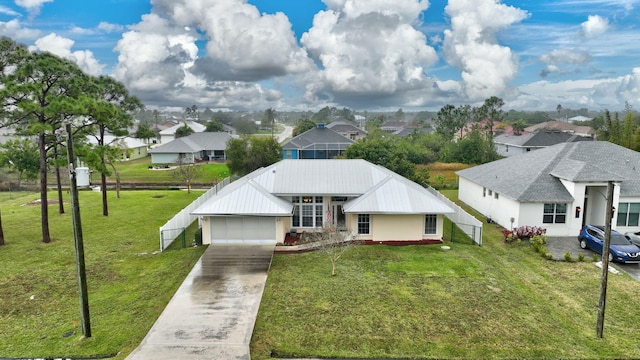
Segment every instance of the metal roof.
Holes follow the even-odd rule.
[[[383,167],[358,159],[351,160],[340,159],[336,160],[283,160],[268,167],[259,169],[225,187],[221,191],[194,211],[194,215],[223,215],[227,214],[266,215],[277,216],[291,213],[292,205],[287,197],[302,195],[327,196],[347,196],[357,198],[345,203],[345,212],[400,214],[450,213],[454,211],[421,186]]]
[[[225,187],[216,195],[192,212],[193,215],[242,215],[265,216],[289,216],[292,212],[293,206],[290,202],[275,196],[269,193],[250,179],[244,178],[230,184]]]
[[[345,213],[368,213],[373,214],[377,213],[392,214],[429,214],[454,213],[452,209],[429,192],[417,184],[412,182],[405,178],[391,175],[384,180],[368,192],[359,197],[346,202],[343,206]]]
[[[153,148],[148,151],[150,154],[167,153],[193,153],[205,150],[226,150],[227,141],[233,137],[225,132],[203,132],[199,133],[194,133],[187,136],[175,139],[165,144],[160,145]]]
[[[177,129],[178,129],[183,126],[186,125],[191,128],[194,132],[204,132],[206,128],[206,126],[196,122],[189,120],[188,121],[184,121],[170,127],[159,132],[160,135],[172,135],[176,133]]]

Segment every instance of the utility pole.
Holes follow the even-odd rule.
[[[78,196],[77,179],[77,175],[74,166],[73,142],[71,124],[66,124],[67,142],[68,162],[70,181],[70,194],[72,206],[73,232],[74,238],[79,292],[81,323],[82,332],[85,337],[91,337],[90,315],[89,310],[85,263],[82,228]]]
[[[603,337],[604,318],[605,316],[606,294],[607,288],[608,274],[611,232],[611,223],[613,215],[613,205],[614,183],[609,180],[607,187],[607,200],[605,220],[605,236],[602,254],[602,271],[598,309],[598,314],[596,328],[596,332],[598,339]]]

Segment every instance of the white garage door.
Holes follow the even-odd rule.
[[[230,217],[212,217],[211,226],[211,230],[212,244],[220,243],[237,244],[276,244],[276,218],[272,217],[228,216]]]

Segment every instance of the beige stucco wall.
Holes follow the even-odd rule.
[[[424,214],[397,215],[383,214],[372,214],[370,218],[370,235],[358,235],[358,240],[387,241],[414,241],[426,239],[442,239],[443,233],[443,215],[438,215],[437,220],[437,234],[429,235],[424,235]],[[347,222],[354,233],[357,233],[357,214],[347,214]]]

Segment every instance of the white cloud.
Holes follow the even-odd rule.
[[[528,13],[522,10],[502,4],[497,0],[450,0],[444,11],[451,17],[451,30],[445,30],[444,47],[446,59],[452,65],[461,70],[464,91],[471,100],[477,100],[500,94],[507,88],[507,83],[515,77],[517,70],[517,61],[509,48],[498,44],[496,37],[498,32],[528,17]]]
[[[581,24],[581,33],[584,37],[589,38],[593,38],[599,36],[603,34],[607,31],[609,27],[609,20],[598,15],[590,15],[586,21]]]
[[[583,80],[571,80],[555,82],[539,81],[520,86],[518,96],[508,100],[509,107],[521,110],[534,110],[542,108],[552,109],[554,105],[559,103],[568,108],[579,108],[583,107],[595,110],[602,110],[607,109],[613,110],[622,108],[626,100],[631,104],[640,104],[640,68],[634,68],[631,74],[624,75],[616,78]]]
[[[104,66],[99,63],[95,58],[92,52],[88,50],[70,51],[75,42],[71,39],[65,38],[54,33],[49,34],[36,40],[35,45],[28,48],[32,51],[46,51],[58,56],[74,62],[86,73],[95,76],[100,75]]]
[[[71,33],[81,35],[90,35],[95,34],[95,30],[93,29],[82,28],[77,26],[74,26],[70,29]]]
[[[124,33],[116,48],[119,53],[118,62],[114,74],[117,79],[122,81],[134,91],[151,92],[175,87],[183,81],[185,74],[185,65],[192,64],[197,53],[197,48],[195,44],[196,37],[184,32],[183,28],[172,25],[169,21],[154,14],[143,15],[142,22],[132,27],[131,31]]]
[[[53,0],[15,0],[15,4],[26,9],[31,14],[29,15],[33,16],[37,15],[40,11],[40,10],[44,3],[51,2],[53,2]]]
[[[325,0],[330,10],[320,12],[315,15],[312,28],[302,36],[301,42],[307,50],[322,66],[321,72],[317,78],[318,83],[308,84],[306,98],[311,100],[339,94],[354,102],[366,97],[386,97],[390,101],[408,101],[410,92],[415,89],[429,88],[433,83],[425,74],[427,69],[438,60],[434,49],[427,45],[426,36],[412,26],[419,18],[421,12],[428,8],[428,2],[412,0],[393,1],[377,0],[355,0],[333,1]]]
[[[260,14],[256,8],[242,0],[155,0],[150,14],[144,15],[141,22],[130,27],[130,31],[124,33],[116,48],[120,53],[114,76],[128,86],[144,100],[151,101],[166,98],[191,104],[196,100],[213,107],[224,107],[228,106],[249,107],[253,104],[264,104],[279,99],[282,95],[277,91],[267,90],[251,82],[314,70],[314,64],[303,49],[298,46],[288,18],[283,14]],[[202,54],[195,43],[201,39],[205,44],[206,54]]]
[[[108,33],[120,31],[124,30],[123,26],[118,24],[114,24],[102,21],[98,25],[97,29]]]
[[[18,41],[32,40],[40,36],[42,34],[39,30],[23,27],[18,19],[14,19],[7,22],[0,22],[0,36],[6,36]]]
[[[2,14],[14,17],[20,16],[21,15],[17,12],[5,6],[1,5],[0,6],[0,14]]]
[[[587,52],[576,49],[556,49],[549,53],[543,54],[539,57],[539,61],[547,65],[546,69],[541,72],[540,76],[545,77],[551,73],[558,73],[563,74],[570,73],[572,69],[565,69],[560,65],[567,65],[571,66],[578,65],[584,65],[592,61],[592,56]]]

